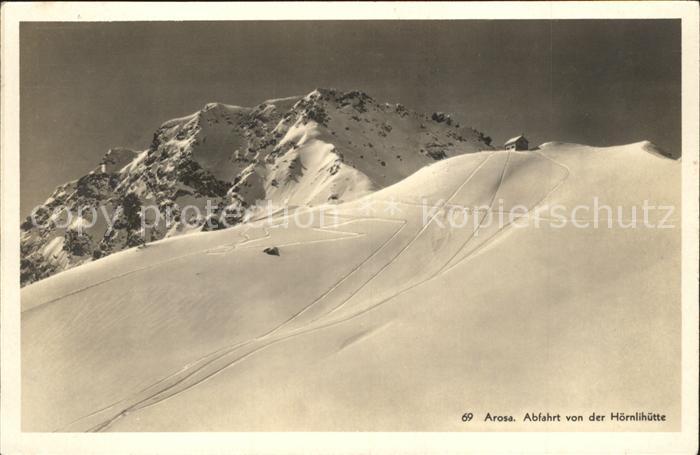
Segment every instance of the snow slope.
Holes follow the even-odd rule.
[[[537,151],[472,153],[440,161],[382,190],[342,204],[300,208],[222,230],[166,239],[143,248],[124,251],[32,284],[22,290],[23,431],[217,431],[294,430],[461,431],[533,429],[521,423],[524,412],[571,413],[657,411],[669,415],[665,430],[678,429],[680,381],[680,212],[665,220],[676,228],[599,228],[555,227],[547,206],[589,204],[594,196],[606,205],[628,208],[644,203],[680,206],[680,163],[655,154],[650,143],[597,149],[573,144],[547,144]],[[517,226],[486,223],[487,208],[502,213],[517,205],[523,206]],[[458,227],[447,223],[457,206],[471,208],[472,219]],[[483,422],[486,412],[516,417],[511,424]],[[538,429],[572,429],[576,424],[541,424]],[[620,423],[620,429],[641,430],[647,423]],[[469,410],[480,416],[467,425],[460,418]],[[281,256],[265,255],[263,248],[277,246]],[[592,221],[580,211],[576,222]],[[659,222],[662,215],[654,213],[648,221]]]

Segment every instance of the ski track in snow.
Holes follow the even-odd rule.
[[[257,241],[261,241],[270,238],[270,234],[266,227],[261,227],[265,232],[265,236],[251,239],[247,234],[247,230],[238,234],[246,240],[241,242],[224,244],[217,247],[208,247],[204,249],[173,257],[141,267],[134,268],[110,277],[84,286],[64,294],[48,300],[21,311],[23,313],[27,313],[37,308],[47,306],[74,295],[110,282],[126,277],[135,273],[156,268],[174,261],[202,254],[221,254],[221,250],[226,247],[228,251],[235,249],[239,246]],[[341,240],[362,236],[362,234],[347,232],[343,232],[346,234],[354,234],[342,238],[322,239],[323,242]],[[347,222],[360,221],[371,221],[376,218],[370,218],[356,217]],[[322,228],[312,228],[321,232],[332,232],[337,233],[343,231],[333,231]],[[295,244],[303,244],[306,242],[295,242]],[[318,243],[319,239],[311,242]],[[331,225],[327,227],[335,227],[337,226]]]
[[[418,232],[405,246],[401,248],[395,256],[389,261],[375,274],[361,286],[356,290],[345,300],[339,305],[330,311],[331,314],[338,310],[368,284],[377,277],[407,251],[428,228],[441,211],[437,210]],[[446,201],[446,203],[456,196],[459,192],[485,164],[490,159],[492,155],[488,155],[465,180],[464,182],[457,187]],[[440,209],[444,209],[445,202],[443,203]]]
[[[252,339],[219,349],[197,360],[186,365],[179,371],[156,382],[133,395],[71,422],[67,427],[101,414],[121,405],[121,410],[88,429],[92,432],[103,431],[124,416],[142,409],[153,406],[203,383],[225,370],[242,362],[253,355],[267,348],[295,337],[308,334],[344,323],[357,318],[412,290],[413,289],[446,273],[470,258],[494,241],[511,223],[501,227],[482,243],[463,257],[451,264],[470,244],[483,224],[485,215],[481,219],[477,227],[457,250],[440,268],[429,276],[367,307],[345,316],[335,319],[327,320],[356,294],[377,277],[409,249],[433,221],[439,212],[446,207],[451,206],[450,202],[493,155],[488,155],[477,167],[457,188],[428,221],[391,259],[336,307],[314,318],[303,326],[292,329],[275,337],[272,337],[322,301],[372,259],[406,227],[407,220],[374,218],[370,217],[352,219],[339,224],[345,224],[360,220],[373,220],[400,223],[400,227],[369,256],[332,286],[308,305],[269,331]],[[521,217],[530,215],[569,178],[570,172],[568,167],[536,151],[534,152],[565,170],[565,176]],[[490,210],[503,184],[511,153],[507,153],[500,173],[499,182],[490,199],[489,208]],[[319,241],[332,241],[361,236],[366,233],[334,231],[343,234],[354,234],[350,237],[324,239]],[[116,278],[169,262],[169,260],[123,274]],[[238,352],[243,348],[253,345],[251,349],[243,353]],[[259,241],[269,237],[269,231],[268,236],[245,241]],[[80,292],[85,288],[73,292],[58,299]],[[241,354],[233,358],[227,358],[233,354]],[[313,228],[322,232],[324,228]],[[300,245],[306,242],[293,242]],[[196,252],[185,256],[202,253]],[[94,285],[110,281],[106,280]]]
[[[348,220],[327,227],[336,227],[358,221],[380,221],[400,224],[401,226],[371,255],[342,278],[323,294],[290,318],[277,326],[270,331],[252,339],[219,349],[197,360],[186,365],[180,370],[139,391],[135,395],[143,394],[152,388],[188,371],[196,366],[199,368],[176,383],[178,383],[190,377],[201,369],[231,352],[272,334],[290,323],[321,300],[339,286],[355,272],[361,268],[364,264],[375,257],[385,245],[389,243],[402,231],[406,224],[405,220],[343,216]],[[80,421],[110,409],[127,400],[123,399],[69,423],[66,428]],[[225,252],[233,250],[238,245],[269,238],[269,232],[263,227],[267,234],[266,236],[250,240],[243,231],[242,235],[248,239],[230,248]],[[92,286],[86,287],[56,299],[54,301],[105,283],[112,280],[104,280]],[[334,241],[361,236],[366,236],[366,233],[353,233],[352,237],[348,236],[342,238],[324,239],[323,242]],[[327,230],[323,228],[312,228],[321,232],[346,232]],[[308,242],[294,242],[294,244],[316,243],[320,241],[310,241]],[[207,253],[214,249],[208,249],[193,254]],[[169,261],[163,261],[152,266],[161,265]],[[127,275],[123,274],[115,277],[117,279]],[[174,259],[190,256],[188,254]],[[146,269],[143,268],[135,271]]]

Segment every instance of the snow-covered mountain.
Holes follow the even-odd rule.
[[[212,103],[190,115],[165,122],[154,134],[152,144],[144,151],[112,148],[89,174],[61,186],[23,222],[21,244],[21,282],[25,285],[68,269],[140,244],[195,231],[212,230],[237,224],[256,215],[256,206],[263,202],[274,207],[314,206],[347,202],[398,182],[429,163],[458,155],[491,149],[490,138],[473,129],[456,124],[449,115],[437,112],[430,115],[414,112],[399,104],[379,103],[363,92],[317,89],[305,96],[269,100],[251,108]],[[140,233],[141,223],[134,223],[132,211],[144,206],[149,228]],[[181,211],[188,205],[200,210]],[[211,206],[209,216],[206,208],[207,200]]]
[[[301,207],[292,212],[244,222],[232,228],[160,240],[143,249],[131,248],[22,288],[22,426],[24,431],[467,431],[592,431],[591,422],[523,422],[524,412],[572,414],[649,411],[666,413],[666,422],[615,422],[619,431],[678,431],[680,424],[681,163],[661,156],[652,144],[645,142],[616,147],[601,148],[550,142],[533,151],[490,151],[460,155],[425,166],[405,179],[362,197],[333,206]],[[594,197],[613,214],[614,224],[594,227],[596,214],[577,207],[592,207]],[[297,212],[314,215],[312,225],[284,224]],[[518,218],[486,223],[487,210],[495,217],[511,210]],[[485,422],[486,413],[514,416],[514,422]],[[307,136],[295,152],[302,154],[316,143]],[[660,208],[642,216],[643,201]],[[464,223],[461,208],[481,208],[485,211],[470,211]],[[336,211],[321,224],[320,211]],[[266,179],[281,176],[272,164]],[[465,412],[475,413],[471,423],[460,420]],[[431,207],[427,214],[420,201],[426,199]],[[313,128],[320,138],[328,129]]]

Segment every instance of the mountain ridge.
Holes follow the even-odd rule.
[[[98,258],[150,241],[201,230],[214,230],[244,222],[244,213],[263,201],[276,206],[316,205],[349,201],[400,181],[427,164],[456,155],[492,149],[488,136],[471,128],[461,126],[445,113],[422,114],[398,104],[380,103],[363,92],[318,88],[306,95],[266,100],[253,108],[210,102],[194,113],[165,121],[156,130],[148,148],[140,151],[121,147],[110,148],[89,174],[59,186],[43,204],[34,209],[21,225],[21,284],[25,285]],[[123,213],[133,204],[135,208],[152,207],[151,215],[161,221],[143,231]],[[208,203],[213,207],[212,214],[201,215]],[[180,208],[188,206],[197,209],[184,214]]]

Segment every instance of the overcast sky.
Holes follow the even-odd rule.
[[[496,144],[522,132],[535,144],[555,140],[604,146],[648,140],[679,156],[680,152],[680,61],[680,21],[456,21],[216,22],[64,23],[22,23],[21,28],[21,216],[48,197],[56,186],[89,172],[111,146],[147,149],[155,129],[166,120],[191,113],[211,101],[251,106],[267,99],[308,93],[317,87],[363,90],[380,102],[399,102],[418,111],[450,111],[459,122],[476,128],[493,137]]]

